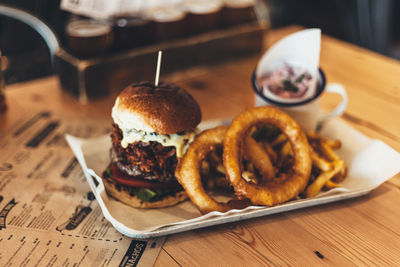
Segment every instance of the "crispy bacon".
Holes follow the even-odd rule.
[[[175,147],[163,147],[160,143],[151,141],[152,142],[143,142],[139,141],[128,145],[126,149],[121,146],[122,132],[116,124],[113,124],[113,130],[111,135],[113,148],[111,153],[113,160],[121,170],[132,176],[138,177],[150,180],[154,180],[162,182],[166,182],[174,180],[175,178],[174,174],[177,162]]]

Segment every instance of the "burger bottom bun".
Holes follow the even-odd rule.
[[[152,202],[145,202],[141,200],[135,196],[131,196],[125,186],[121,185],[116,186],[116,184],[111,182],[107,179],[103,178],[103,182],[107,193],[114,198],[122,202],[123,203],[135,208],[161,208],[173,206],[189,198],[184,190],[178,192],[172,195],[165,196],[165,197],[158,201]]]

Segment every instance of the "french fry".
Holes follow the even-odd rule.
[[[288,142],[286,142],[282,147],[280,151],[280,156],[284,158],[289,157],[287,156],[292,156],[293,154],[290,143]]]
[[[314,149],[312,149],[311,154],[313,165],[322,171],[325,172],[329,171],[333,169],[333,167],[332,163],[329,162],[323,158],[318,155],[318,153],[316,153]]]
[[[225,176],[220,176],[215,179],[215,186],[218,188],[230,188],[230,183],[226,178]]]
[[[307,137],[312,140],[319,140],[323,139],[323,136],[317,133],[312,131],[308,131],[307,133]]]
[[[255,172],[255,168],[253,163],[249,161],[247,163],[246,161],[245,170],[252,172]]]
[[[322,172],[311,185],[308,186],[305,192],[306,197],[308,198],[316,196],[321,190],[326,183],[334,177],[340,170],[344,168],[345,165],[343,160],[333,161],[334,168],[331,170],[326,172]]]
[[[269,180],[275,177],[275,173],[276,173],[275,169],[273,166],[269,156],[265,149],[250,136],[247,136],[245,142],[245,158],[246,158],[253,163],[255,167],[263,178],[264,179]]]
[[[271,144],[272,146],[276,146],[280,145],[286,141],[287,141],[287,139],[286,135],[282,134],[281,134],[279,135],[278,136],[273,142],[272,140]]]
[[[340,140],[336,140],[330,139],[317,133],[310,131],[307,133],[308,138],[312,141],[324,142],[325,143],[330,147],[334,149],[338,149],[341,147],[341,143]]]
[[[327,142],[323,141],[320,145],[320,150],[325,157],[332,161],[340,160],[340,157],[334,152],[332,148]],[[345,165],[340,171],[332,180],[336,182],[337,183],[341,183],[339,182],[343,181],[347,174],[347,166]]]
[[[208,175],[203,178],[203,182],[204,182],[207,189],[221,189],[230,188],[230,185],[228,180],[223,176]]]
[[[214,189],[216,187],[215,183],[215,179],[214,181],[213,177],[206,177],[208,178],[204,178],[203,180],[205,184],[205,186],[209,189]]]
[[[336,140],[326,139],[322,142],[324,142],[330,147],[334,149],[339,149],[341,146],[341,142],[340,140]]]
[[[208,174],[210,171],[210,164],[205,160],[204,160],[201,162],[200,171],[202,174]]]
[[[226,174],[224,166],[223,167],[222,163],[219,163],[216,168],[217,172],[218,172],[225,175]]]
[[[333,151],[332,147],[327,144],[328,143],[324,142],[325,141],[321,142],[320,147],[321,153],[328,159],[332,161],[338,160],[340,159],[337,154]]]
[[[270,143],[266,142],[261,142],[262,145],[270,157],[271,161],[274,163],[276,163],[278,159],[278,156],[274,149],[272,147]]]
[[[341,186],[331,180],[328,180],[325,185],[325,187],[327,187],[329,189],[337,188]]]
[[[336,182],[334,183],[339,183],[343,181],[346,178],[348,169],[346,165],[345,165],[343,169],[336,175],[332,178],[332,181]]]

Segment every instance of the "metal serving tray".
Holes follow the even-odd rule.
[[[293,200],[273,207],[251,206],[241,210],[231,210],[224,213],[212,212],[202,216],[197,209],[189,200],[172,207],[159,209],[138,209],[132,208],[108,196],[105,191],[100,175],[109,162],[109,150],[111,143],[109,135],[95,139],[81,139],[70,136],[65,137],[83,169],[88,182],[100,206],[105,217],[118,231],[127,236],[138,239],[150,238],[216,225],[232,222],[310,207],[357,197],[367,194],[400,171],[400,154],[381,141],[370,139],[340,120],[336,119],[328,122],[323,129],[321,133],[329,137],[341,139],[342,147],[338,153],[348,166],[348,177],[342,182],[341,187],[324,192],[313,198]]]

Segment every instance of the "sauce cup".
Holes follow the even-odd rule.
[[[331,83],[327,84],[324,72],[319,68],[316,92],[311,97],[299,102],[292,102],[290,103],[280,102],[271,99],[263,95],[261,88],[257,83],[256,71],[255,70],[252,76],[252,83],[255,94],[255,106],[260,106],[271,105],[279,108],[291,116],[307,131],[315,131],[319,125],[329,119],[340,116],[343,114],[347,106],[348,100],[347,94],[345,89],[341,84],[335,83]],[[339,94],[343,100],[331,111],[329,112],[322,112],[320,108],[320,97],[325,92]]]

